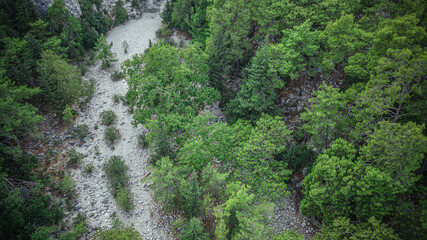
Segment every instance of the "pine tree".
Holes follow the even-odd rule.
[[[223,97],[226,90],[226,87],[225,82],[226,84],[227,64],[225,58],[226,53],[226,49],[224,45],[224,38],[222,34],[219,34],[214,40],[214,45],[213,43],[214,49],[213,54],[209,58],[208,62],[209,70],[209,84],[220,92]]]
[[[158,116],[157,125],[158,123],[156,133],[154,139],[154,150],[155,154],[152,158],[152,163],[155,164],[159,160],[164,157],[170,156],[171,154],[171,150],[168,135],[165,129],[164,128],[163,120],[161,115]]]
[[[187,224],[185,227],[183,232],[181,236],[181,240],[207,240],[208,238],[207,234],[205,233],[203,233],[203,227],[201,221],[197,218],[193,217]]]
[[[200,196],[201,194],[198,182],[197,181],[197,176],[194,172],[190,177],[188,184],[184,179],[181,183],[181,191],[183,195],[184,200],[183,207],[184,212],[188,218],[192,217],[196,217],[199,215],[200,211],[201,203]]]
[[[98,52],[96,59],[98,59],[102,60],[102,64],[101,67],[103,68],[107,68],[110,66],[111,62],[116,62],[115,55],[111,50],[113,43],[108,44],[106,39],[104,35],[102,33],[100,37],[99,37],[97,42],[95,48]]]
[[[166,4],[165,5],[164,9],[161,15],[162,18],[165,23],[169,25],[170,24],[171,24],[172,19],[173,7],[173,3],[169,0],[167,0]]]

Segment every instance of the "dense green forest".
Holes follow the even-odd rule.
[[[134,126],[145,126],[150,131],[141,139],[142,145],[151,148],[151,174],[144,181],[150,181],[154,199],[161,203],[166,212],[177,217],[173,224],[176,236],[183,240],[204,239],[304,239],[293,231],[276,233],[271,226],[275,207],[283,207],[284,200],[290,193],[288,186],[292,176],[308,169],[302,183],[301,214],[317,218],[323,226],[313,239],[423,239],[427,234],[427,181],[426,176],[427,130],[427,63],[426,2],[421,0],[377,0],[373,1],[305,0],[166,0],[162,13],[163,25],[157,33],[159,40],[143,53],[126,60],[121,67],[129,86],[126,101],[134,119]],[[38,126],[43,120],[42,111],[55,112],[65,125],[72,122],[72,106],[90,101],[93,91],[93,83],[82,80],[88,65],[99,59],[106,69],[112,60],[104,34],[115,25],[125,22],[128,17],[120,3],[114,11],[114,20],[91,6],[103,4],[101,0],[80,0],[81,18],[72,17],[62,0],[55,0],[44,18],[39,17],[31,0],[0,0],[0,9],[0,160],[0,239],[77,239],[87,231],[83,216],[77,217],[70,232],[61,225],[67,201],[75,195],[70,178],[62,173],[54,175],[39,167],[37,157],[23,151],[22,144],[37,133]],[[303,110],[285,113],[281,99],[290,97],[285,93],[292,88],[309,89],[312,97]],[[95,239],[139,239],[134,230],[117,222],[112,230],[97,233]],[[192,36],[189,44],[175,44],[170,34],[178,30]],[[209,113],[208,106],[218,105],[225,114],[225,120]],[[110,163],[120,164],[120,159],[111,157]],[[53,189],[55,199],[46,190]]]

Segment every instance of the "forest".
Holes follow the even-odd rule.
[[[147,48],[143,54],[137,54],[124,61],[119,74],[126,79],[128,90],[123,99],[132,115],[135,128],[144,127],[148,130],[139,140],[140,145],[150,150],[150,174],[142,179],[149,184],[154,200],[160,204],[164,213],[174,217],[171,227],[175,237],[182,240],[205,239],[233,240],[244,239],[290,240],[295,239],[425,239],[427,235],[427,130],[427,35],[426,2],[421,0],[375,0],[371,1],[307,0],[165,0],[161,15],[163,22],[156,34],[158,40]],[[0,239],[81,239],[88,230],[83,216],[76,218],[71,229],[65,229],[62,223],[67,203],[75,193],[69,178],[62,173],[53,173],[41,168],[37,156],[24,151],[24,143],[37,137],[45,112],[55,113],[64,125],[72,125],[75,107],[91,101],[94,85],[81,79],[90,64],[101,59],[103,68],[108,68],[114,58],[104,36],[111,29],[127,20],[126,12],[119,3],[112,18],[92,7],[102,5],[102,0],[80,0],[82,15],[78,18],[71,15],[62,0],[55,0],[45,16],[39,16],[30,0],[0,0],[0,115]],[[285,208],[284,203],[292,191],[302,195],[297,211],[306,217],[322,223],[313,235],[288,231],[276,232],[272,226],[276,209]],[[113,193],[117,200],[127,197],[127,178],[116,174],[118,167],[125,172],[121,159],[113,156],[104,167],[107,176],[116,182]],[[93,239],[142,239],[133,228],[117,221],[111,230],[98,230]],[[172,38],[174,31],[186,36],[189,40],[177,42]],[[300,188],[291,187],[295,177],[302,182]]]

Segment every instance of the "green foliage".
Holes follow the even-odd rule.
[[[273,204],[262,202],[256,205],[254,203],[255,197],[253,194],[249,194],[250,189],[243,185],[237,182],[233,183],[229,183],[226,190],[226,195],[228,196],[228,200],[223,204],[219,206],[215,209],[215,215],[218,222],[215,233],[216,239],[262,239],[268,239],[271,234],[271,228],[267,225],[269,216],[272,214],[273,208]]]
[[[33,96],[41,92],[39,88],[30,88],[23,86],[17,87],[6,78],[3,74],[4,72],[0,70],[0,117],[3,119],[0,124],[2,142],[16,141],[28,133],[30,133],[35,130],[36,124],[41,122],[43,118],[37,114],[36,116],[37,108],[26,102]]]
[[[316,154],[306,145],[297,145],[293,142],[290,147],[277,155],[275,158],[279,161],[282,161],[288,164],[286,165],[293,171],[299,171],[303,166],[306,167],[311,168],[316,158]]]
[[[171,23],[172,19],[173,8],[173,4],[171,0],[167,0],[165,4],[164,8],[161,14],[161,16],[165,24],[168,25]]]
[[[82,125],[77,125],[75,129],[75,132],[73,132],[74,135],[80,139],[80,141],[83,141],[84,138],[90,134],[89,128],[88,125],[84,124]]]
[[[74,150],[70,150],[69,153],[69,160],[67,162],[67,166],[72,167],[77,167],[80,165],[82,158],[83,160],[84,155],[85,154],[77,152]]]
[[[67,104],[71,105],[77,101],[82,95],[82,85],[80,73],[77,67],[75,67],[67,63],[67,61],[60,56],[55,54],[52,50],[47,50],[42,53],[42,58],[37,70],[40,75],[39,81],[45,98],[47,99],[53,109],[58,110],[64,109]]]
[[[319,240],[342,240],[359,239],[364,240],[373,239],[377,240],[388,239],[392,240],[393,239],[397,240],[400,239],[393,231],[391,228],[372,217],[366,222],[358,224],[352,224],[348,218],[338,218],[329,226],[322,228],[320,233],[312,239]]]
[[[156,164],[157,161],[164,157],[172,156],[171,155],[171,146],[168,135],[164,128],[162,117],[159,114],[159,118],[157,120],[157,128],[155,131],[155,136],[153,140],[153,147],[155,154],[151,159],[151,163]]]
[[[342,134],[343,130],[346,129],[348,118],[343,114],[347,104],[346,94],[340,93],[338,88],[334,88],[323,83],[320,90],[313,93],[314,97],[310,99],[312,106],[311,110],[307,109],[301,115],[301,120],[308,122],[302,127],[306,132],[312,135],[311,142],[314,146],[320,150],[329,146],[329,143],[333,141]]]
[[[53,235],[51,234],[57,230],[56,226],[50,226],[48,227],[44,226],[40,226],[30,235],[31,239],[32,240],[47,240],[45,239],[51,240],[50,236]]]
[[[121,137],[120,131],[115,127],[114,126],[110,126],[106,128],[104,132],[104,138],[107,143],[107,144],[112,145],[116,142],[116,140],[120,139]]]
[[[125,164],[124,160],[119,156],[111,156],[109,160],[104,164],[103,169],[107,176],[110,181],[110,186],[114,197],[115,197],[118,204],[123,210],[128,211],[133,208],[132,199],[131,195],[128,189],[129,179],[127,175],[128,168]]]
[[[275,116],[280,114],[281,110],[276,103],[277,96],[274,89],[282,88],[285,84],[279,78],[270,72],[270,62],[268,46],[260,48],[257,52],[257,55],[253,58],[250,66],[247,70],[247,77],[242,80],[241,88],[236,97],[230,101],[230,102],[227,106],[227,112],[231,122],[235,122],[238,119],[243,119],[255,122],[260,116],[263,113]]]
[[[116,95],[113,95],[113,102],[116,104],[118,104],[120,101],[122,97],[122,96],[118,94],[114,94]]]
[[[113,10],[114,20],[115,18],[115,24],[118,25],[125,22],[129,17],[127,12],[123,5],[124,4],[122,0],[119,0],[116,4]]]
[[[76,191],[73,186],[74,186],[75,183],[76,182],[71,179],[70,175],[66,174],[63,180],[58,182],[57,187],[58,189],[63,195],[68,196],[71,198],[74,198],[76,194]]]
[[[202,203],[200,199],[200,189],[199,185],[197,181],[197,176],[194,172],[189,178],[187,181],[183,179],[181,182],[180,193],[181,194],[183,199],[181,200],[183,201],[182,208],[187,218],[190,219],[199,216],[200,212],[200,208]]]
[[[393,178],[379,169],[372,166],[366,165],[361,161],[356,161],[356,150],[354,146],[342,139],[337,139],[330,149],[327,149],[324,154],[320,154],[312,171],[303,181],[304,195],[305,197],[301,203],[301,210],[304,215],[314,215],[330,224],[338,217],[344,217],[353,216],[358,219],[368,219],[372,216],[380,218],[389,213],[393,207],[392,203],[396,200],[395,196],[396,190],[393,185]]]
[[[94,169],[94,165],[91,163],[90,163],[86,165],[84,169],[85,172],[91,174],[92,173]]]
[[[65,124],[69,126],[74,124],[74,119],[73,121],[74,116],[72,111],[69,105],[67,104],[65,108],[62,113],[63,116],[62,119]]]
[[[115,82],[116,82],[124,78],[124,74],[122,72],[115,70],[114,71],[111,75],[111,80]]]
[[[104,125],[108,126],[112,124],[116,119],[117,117],[113,110],[105,110],[100,113],[101,123]]]
[[[139,134],[138,137],[138,146],[142,148],[148,147],[147,146],[148,144],[146,138],[146,134]]]
[[[271,239],[276,240],[303,240],[304,238],[304,236],[296,233],[292,230],[288,231],[287,230],[283,230],[280,234],[276,235]]]
[[[164,208],[168,211],[173,210],[176,206],[181,178],[181,170],[179,167],[175,167],[172,161],[168,157],[164,157],[157,162],[157,167],[153,169],[151,176],[148,178],[152,181],[151,188],[153,192],[153,199],[161,203]]]
[[[205,233],[203,233],[203,227],[201,221],[197,218],[194,217],[190,219],[190,220],[186,225],[183,232],[182,231],[181,239],[184,240],[207,240],[208,238],[207,234]]]
[[[130,102],[132,109],[136,108],[134,118],[137,123],[144,123],[154,114],[167,114],[172,113],[182,115],[194,115],[206,105],[212,103],[213,100],[218,98],[218,92],[211,88],[206,86],[208,78],[207,56],[202,51],[198,45],[191,45],[184,49],[177,49],[171,46],[165,45],[159,43],[152,46],[147,54],[135,57],[131,60],[125,61],[124,66],[124,70],[128,76],[129,90],[126,96]]]
[[[282,196],[286,195],[286,183],[291,173],[287,168],[286,163],[277,161],[273,157],[286,148],[286,144],[290,139],[291,131],[287,129],[280,117],[272,117],[267,115],[263,115],[257,122],[256,126],[250,133],[248,140],[242,143],[242,146],[237,149],[237,153],[236,170],[234,174],[234,178],[250,186],[258,198],[276,200]]]
[[[106,39],[104,35],[102,33],[100,37],[99,37],[95,46],[95,50],[98,51],[98,52],[95,58],[102,61],[101,68],[105,69],[106,68],[110,67],[111,62],[116,62],[115,55],[111,50],[113,44],[112,42],[108,44]]]
[[[130,240],[142,240],[142,239],[139,234],[134,228],[130,226],[126,226],[122,223],[118,223],[120,224],[113,224],[113,228],[106,230],[98,230],[95,234],[93,238],[95,240],[109,240],[113,239]]]

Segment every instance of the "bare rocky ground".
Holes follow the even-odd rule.
[[[147,149],[142,149],[137,146],[137,136],[145,130],[140,126],[136,128],[132,125],[132,115],[127,111],[127,107],[121,104],[113,102],[113,94],[125,95],[128,86],[124,79],[114,83],[110,78],[110,74],[114,69],[118,70],[121,62],[133,54],[141,53],[148,47],[149,39],[155,40],[155,31],[161,26],[161,19],[158,13],[147,13],[137,20],[132,20],[111,30],[107,36],[107,41],[113,43],[112,51],[116,53],[118,62],[106,70],[101,70],[99,62],[90,67],[84,78],[96,80],[96,88],[93,98],[84,111],[79,113],[80,118],[76,119],[76,124],[87,124],[92,134],[85,139],[85,143],[75,148],[76,151],[85,154],[82,165],[77,169],[69,171],[72,179],[76,181],[76,188],[78,195],[74,209],[70,214],[70,218],[80,212],[86,213],[91,233],[86,237],[90,238],[96,228],[107,229],[111,227],[115,216],[119,217],[125,224],[133,225],[144,239],[173,239],[168,228],[168,217],[162,218],[159,212],[160,207],[152,200],[147,184],[140,183],[142,178],[147,172],[149,154]],[[133,195],[134,209],[128,212],[123,212],[118,208],[109,188],[107,179],[102,169],[103,164],[113,155],[121,156],[129,168],[128,173],[130,180],[130,188]],[[106,127],[101,124],[99,114],[105,110],[113,110],[117,116],[115,126],[120,130],[121,138],[112,148],[104,142],[103,134]],[[95,167],[92,174],[87,173],[83,170],[87,164],[91,164]],[[122,43],[125,39],[129,45],[128,53],[124,54]]]

